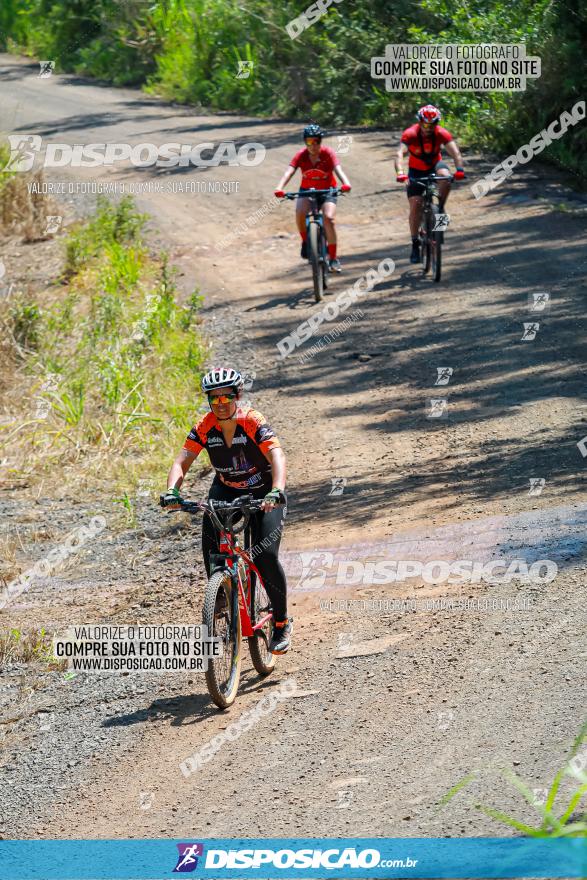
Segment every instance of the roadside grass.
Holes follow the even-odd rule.
[[[11,663],[39,663],[51,670],[66,668],[66,662],[54,657],[52,647],[52,638],[44,628],[23,631],[17,628],[0,630],[0,671],[5,670]]]
[[[42,171],[19,173],[9,168],[0,172],[0,230],[6,234],[21,234],[25,243],[51,238],[54,233],[48,230],[51,228],[49,218],[59,216],[59,208],[56,203],[50,196],[43,192],[44,176]],[[6,169],[10,159],[11,151],[6,143],[0,143],[0,169]]]
[[[115,205],[100,198],[95,214],[66,237],[64,269],[51,297],[21,293],[0,305],[0,328],[19,394],[10,394],[14,411],[0,423],[1,456],[8,456],[13,471],[33,485],[43,479],[45,488],[59,482],[62,496],[87,488],[104,487],[116,498],[128,498],[142,477],[160,485],[192,422],[200,398],[199,381],[206,349],[198,328],[201,298],[195,290],[184,305],[179,304],[177,287],[166,254],[150,255],[144,235],[146,216],[139,213],[128,196]]]
[[[116,504],[120,504],[122,511],[124,511],[123,517],[127,528],[133,529],[137,527],[138,522],[135,503],[126,491],[120,498],[114,498],[113,501]]]
[[[501,771],[501,777],[515,787],[526,802],[536,809],[542,818],[541,822],[535,825],[531,825],[494,807],[477,802],[473,803],[474,808],[496,821],[513,829],[523,836],[561,838],[587,837],[587,806],[584,802],[587,794],[587,721],[573,743],[567,760],[555,775],[546,793],[544,802],[539,801],[536,795],[517,774],[507,769]],[[447,805],[453,798],[467,787],[480,774],[476,772],[468,775],[455,784],[438,802],[439,808]],[[565,805],[561,804],[561,784],[565,778],[572,778],[576,783]]]

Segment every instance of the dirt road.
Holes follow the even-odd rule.
[[[243,694],[228,717],[212,710],[201,679],[177,676],[145,682],[84,677],[51,690],[54,723],[40,735],[29,715],[15,733],[5,760],[11,784],[3,828],[5,836],[89,837],[343,835],[424,836],[503,834],[507,831],[473,810],[466,792],[442,810],[433,804],[468,771],[480,770],[474,797],[529,818],[539,815],[497,776],[495,768],[513,766],[533,789],[549,785],[581,723],[584,692],[585,561],[586,463],[577,444],[587,433],[587,407],[584,400],[585,198],[574,194],[564,173],[533,162],[478,202],[465,184],[451,193],[443,282],[435,286],[408,262],[407,200],[401,186],[393,184],[392,152],[398,133],[355,131],[342,160],[354,189],[338,208],[339,247],[344,273],[334,281],[326,303],[385,258],[394,259],[397,268],[358,303],[362,314],[313,358],[299,362],[311,343],[282,360],[275,345],[317,311],[289,205],[269,209],[265,219],[237,232],[267,201],[300,141],[299,125],[227,115],[199,116],[128,90],[109,89],[67,76],[38,79],[36,65],[3,55],[2,130],[65,143],[262,143],[268,152],[260,166],[155,171],[130,167],[47,169],[47,181],[67,183],[111,182],[152,186],[136,200],[151,215],[153,237],[169,246],[186,292],[197,282],[206,298],[205,318],[216,356],[256,375],[249,396],[276,428],[289,459],[290,514],[284,545],[296,625],[295,648],[280,662],[276,678],[261,683],[247,667]],[[203,586],[201,566],[190,555],[191,579],[182,570],[196,534],[164,524],[145,500],[137,531],[103,543],[65,582],[47,583],[9,610],[10,619],[52,626],[71,619],[73,602],[77,622],[195,619]],[[340,582],[338,565],[381,559],[489,561],[498,558],[554,561],[559,572],[551,583],[431,585],[416,577],[397,583]],[[299,693],[186,780],[177,766],[288,676],[296,679]],[[341,609],[327,600],[411,598],[418,599],[416,611]],[[427,599],[456,596],[508,601],[493,610],[426,609]],[[166,192],[155,189],[230,182],[238,192]],[[489,158],[467,155],[467,172],[473,179],[493,167]],[[537,317],[528,303],[536,292],[550,293],[549,307]],[[446,418],[428,418],[430,398],[447,398]],[[76,196],[71,211],[89,210],[93,197]],[[447,387],[437,385],[439,367],[453,370]],[[18,519],[17,504],[7,498],[2,509]]]

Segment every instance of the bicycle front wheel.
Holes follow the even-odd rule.
[[[257,630],[255,636],[248,638],[249,649],[254,668],[261,676],[267,676],[273,671],[276,661],[276,656],[269,651],[269,645],[272,629],[272,616],[261,628]],[[258,579],[254,572],[251,572],[251,585],[250,618],[253,626],[271,611],[271,604],[265,589]]]
[[[328,287],[328,274],[329,270],[328,255],[328,249],[327,244],[326,237],[323,231],[321,236],[322,252],[322,259],[321,266],[322,270],[323,286],[323,290],[326,291]]]
[[[433,231],[431,234],[431,271],[434,282],[439,282],[441,278],[442,258],[442,241],[443,235],[441,231]],[[439,212],[437,207],[434,205],[432,219],[432,230],[436,224],[436,220]]]
[[[313,285],[315,298],[318,303],[323,299],[324,282],[322,267],[320,250],[321,238],[321,231],[318,223],[312,221],[309,225],[309,234],[310,258],[312,267]]]
[[[423,265],[423,275],[427,274],[430,270],[432,253],[432,246],[431,248],[433,222],[431,214],[427,212],[424,218],[424,229],[421,235],[421,241]]]
[[[217,571],[210,577],[206,589],[203,612],[203,624],[207,627],[208,635],[218,637],[222,645],[222,656],[210,658],[205,676],[208,691],[215,704],[221,709],[227,709],[235,700],[240,679],[241,657],[241,632],[238,596],[235,592],[229,573],[225,571]]]

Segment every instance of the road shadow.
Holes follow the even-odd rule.
[[[562,487],[570,501],[580,496],[586,485],[584,459],[577,444],[587,433],[587,412],[577,407],[585,392],[584,344],[587,337],[584,305],[587,288],[585,280],[584,219],[562,211],[507,218],[487,207],[482,230],[475,227],[453,229],[447,237],[445,276],[439,286],[421,277],[421,269],[411,267],[396,248],[368,248],[343,256],[350,286],[364,271],[388,255],[396,260],[396,270],[346,312],[321,324],[316,334],[282,361],[276,344],[322,307],[317,305],[276,328],[270,321],[270,311],[259,310],[261,342],[275,352],[275,361],[256,378],[260,386],[279,393],[286,383],[288,397],[328,397],[333,430],[340,417],[361,419],[366,436],[364,458],[360,456],[342,499],[336,499],[336,515],[344,522],[369,524],[377,509],[403,503],[414,496],[442,501],[446,510],[456,514],[460,502],[450,499],[456,495],[479,500],[506,499],[513,491],[528,492],[530,478],[545,478],[547,486]],[[384,479],[375,478],[368,452],[370,434],[419,436],[423,447],[436,430],[444,433],[443,454],[415,457],[397,473],[392,459]],[[556,409],[563,406],[567,422],[561,431],[547,423],[523,437],[499,438],[486,435],[483,424],[497,418],[516,418],[514,431],[522,430],[523,414],[546,400]],[[311,478],[292,495],[291,515],[302,520],[328,522],[335,511],[325,495],[330,486],[314,482]],[[365,316],[350,323],[336,340],[325,335],[357,307]],[[430,399],[446,399],[447,418],[430,419]],[[448,386],[435,385],[441,367],[453,369]],[[544,311],[535,311],[534,294],[549,294],[545,304]],[[312,356],[311,347],[322,337],[325,345]],[[429,311],[430,297],[436,303],[433,315]],[[468,307],[454,310],[460,298]],[[279,421],[279,406],[272,421]]]
[[[172,726],[181,726],[198,723],[215,714],[216,709],[212,705],[208,694],[188,694],[155,700],[147,707],[129,713],[115,715],[105,719],[101,726],[105,728],[116,727],[126,727],[147,722],[168,720]]]

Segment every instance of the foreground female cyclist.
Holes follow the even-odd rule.
[[[277,557],[286,509],[275,505],[285,503],[286,459],[278,439],[262,415],[251,408],[243,408],[239,403],[244,382],[240,373],[232,368],[215,368],[202,378],[202,389],[207,394],[211,412],[205,415],[190,432],[168,475],[167,492],[160,498],[163,506],[173,507],[180,497],[179,489],[191,465],[204,448],[216,473],[208,497],[213,500],[231,501],[242,495],[251,494],[257,499],[264,499],[263,510],[251,517],[253,543],[256,551],[254,561],[262,577],[273,608],[274,626],[269,649],[274,655],[288,652],[293,628],[293,618],[287,617],[287,588],[285,574]],[[207,575],[210,576],[210,553],[219,553],[217,536],[209,517],[204,516],[202,531],[202,548]]]

